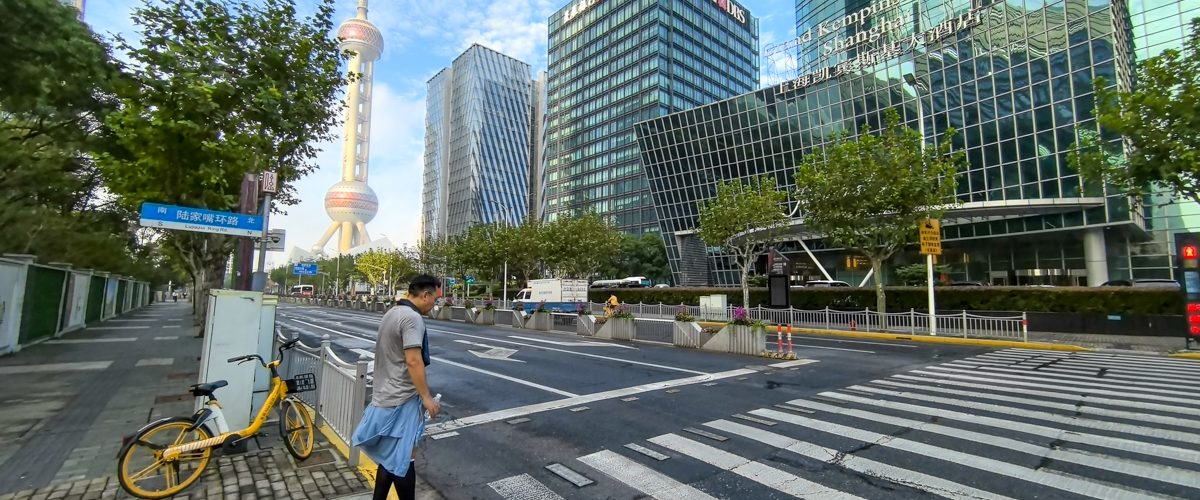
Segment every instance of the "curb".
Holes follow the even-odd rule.
[[[906,341],[932,343],[963,345],[1004,348],[1017,348],[1041,350],[1076,352],[1089,352],[1095,349],[1068,344],[977,339],[971,339],[904,334],[892,334],[868,332],[852,332],[837,330],[831,330],[804,328],[793,328],[793,332],[797,333],[858,338],[867,338],[880,340]]]
[[[378,466],[367,454],[359,451],[359,464],[355,467],[356,471],[367,483],[373,492],[375,485],[376,473]],[[316,425],[317,429],[348,462],[350,455],[350,449],[346,442],[323,421]],[[432,490],[418,475],[417,482],[417,498],[425,500],[436,499],[441,500],[442,496],[434,491],[433,496],[428,492]],[[388,500],[400,500],[393,488],[388,495]]]
[[[1176,358],[1189,359],[1200,360],[1200,352],[1178,352],[1168,355]]]

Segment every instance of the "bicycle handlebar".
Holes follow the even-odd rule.
[[[267,363],[257,354],[250,354],[248,355],[238,356],[230,358],[226,361],[229,363],[238,363],[252,360],[256,360],[265,367]],[[280,345],[279,349],[280,357],[282,357],[283,351],[294,347],[299,341],[299,339],[293,339]]]

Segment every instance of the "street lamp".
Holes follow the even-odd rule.
[[[326,294],[327,290],[325,286],[325,278],[329,276],[329,272],[319,271],[318,274],[322,276],[321,285],[321,289],[320,289],[322,294]]]
[[[920,148],[922,161],[925,161],[926,144],[922,92],[929,93],[928,87],[911,73],[907,73],[903,75],[905,81],[914,88],[917,103],[918,131],[921,137]],[[931,336],[937,336],[934,284],[934,267],[932,254],[926,254],[929,319],[930,331]]]

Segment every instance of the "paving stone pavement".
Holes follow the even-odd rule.
[[[148,422],[167,416],[191,415],[195,399],[186,393],[187,386],[197,382],[202,341],[191,321],[189,303],[163,303],[137,309],[120,318],[0,357],[0,371],[5,382],[0,388],[0,464],[0,500],[89,500],[130,497],[122,491],[115,477],[116,457],[122,438]],[[263,428],[270,434],[243,454],[223,456],[218,450],[201,480],[174,498],[197,499],[297,499],[336,498],[370,491],[366,482],[318,432],[318,448],[310,459],[297,464],[272,432],[278,424],[270,420]]]

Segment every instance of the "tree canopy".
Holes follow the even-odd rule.
[[[117,44],[130,61],[116,92],[120,104],[105,120],[118,148],[97,158],[110,190],[130,211],[147,201],[236,212],[242,179],[247,175],[273,169],[279,176],[278,200],[284,205],[295,202],[293,182],[315,169],[316,143],[331,140],[340,112],[338,93],[348,80],[340,68],[344,56],[332,34],[333,0],[317,0],[316,12],[306,18],[297,13],[294,0],[231,1],[195,0],[190,2],[148,3],[135,10],[132,18],[142,37],[135,42],[118,38]],[[200,292],[219,283],[236,239],[207,233],[169,232],[162,236],[199,284]]]
[[[882,282],[883,263],[897,251],[916,242],[919,224],[926,219],[940,217],[946,207],[954,201],[957,171],[964,160],[962,153],[951,153],[949,149],[954,130],[948,130],[935,147],[926,148],[920,133],[900,123],[898,112],[889,109],[885,114],[885,128],[877,133],[865,129],[857,138],[842,134],[820,152],[815,151],[803,157],[795,175],[795,199],[806,230],[822,235],[835,245],[857,251],[870,260],[876,285],[877,305],[880,315],[887,311]]]
[[[1079,129],[1077,148],[1070,155],[1069,160],[1086,180],[1093,183],[1105,182],[1118,191],[1140,199],[1156,190],[1167,190],[1174,196],[1200,202],[1200,19],[1192,21],[1190,35],[1181,50],[1169,49],[1156,56],[1137,63],[1135,73],[1136,86],[1131,90],[1124,90],[1102,78],[1095,78],[1096,119],[1104,134],[1085,129]]]
[[[763,176],[744,183],[739,180],[722,181],[717,187],[716,197],[702,203],[697,227],[700,239],[709,245],[722,247],[732,254],[741,270],[741,283],[743,295],[743,304],[749,304],[748,275],[759,255],[767,250],[777,234],[783,230],[788,219],[785,210],[786,192],[777,189],[775,179]]]

